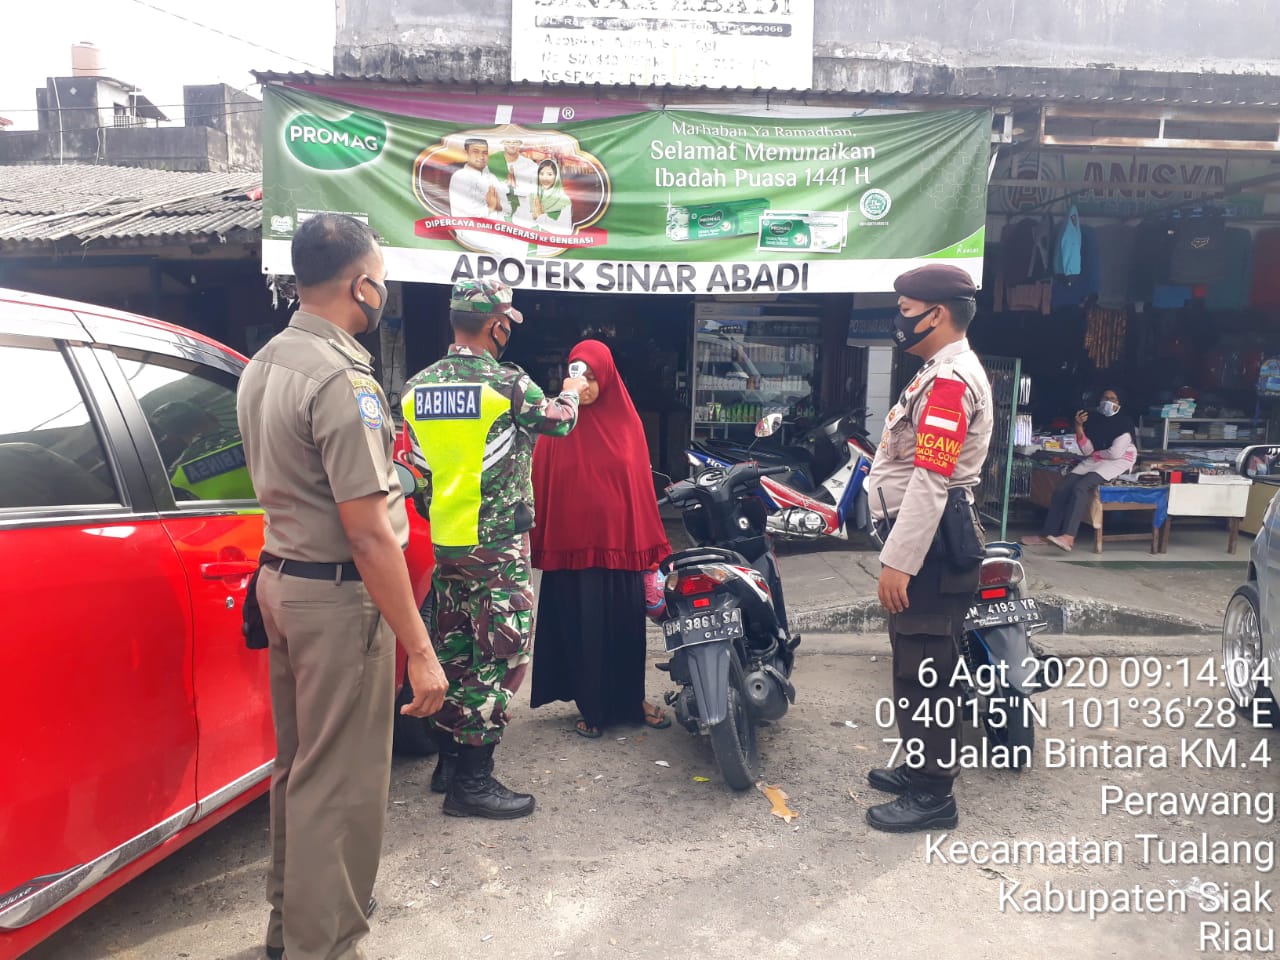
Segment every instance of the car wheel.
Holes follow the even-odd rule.
[[[1260,626],[1258,591],[1255,584],[1249,583],[1238,588],[1229,601],[1224,618],[1222,641],[1222,663],[1228,690],[1241,712],[1257,719],[1262,724],[1280,729],[1280,712],[1271,688],[1259,678],[1263,674],[1264,652]]]

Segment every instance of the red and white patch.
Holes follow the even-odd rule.
[[[963,406],[965,384],[958,380],[940,377],[933,381],[917,431],[915,466],[935,472],[949,478],[953,475],[967,431],[967,421]]]

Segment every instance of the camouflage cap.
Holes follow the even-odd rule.
[[[496,313],[509,314],[516,314],[516,322],[523,322],[518,317],[518,313],[512,309],[513,292],[505,283],[491,279],[465,279],[457,282],[452,288],[450,300],[450,310],[455,311],[488,314]]]

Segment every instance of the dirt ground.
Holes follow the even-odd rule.
[[[413,960],[450,956],[509,958],[882,958],[1164,958],[1272,956],[1267,950],[1201,951],[1200,922],[1226,921],[1236,929],[1273,931],[1277,923],[1266,901],[1245,913],[1213,916],[1210,882],[1270,890],[1277,874],[1249,864],[1143,863],[1139,832],[1170,840],[1229,839],[1274,849],[1278,829],[1262,816],[1101,812],[1104,784],[1128,791],[1270,793],[1280,786],[1280,734],[1237,723],[1232,729],[1145,728],[1127,698],[1222,697],[1195,678],[1185,689],[1179,675],[1151,690],[1123,689],[1119,655],[1156,657],[1166,665],[1188,656],[1194,670],[1214,652],[1211,637],[1061,638],[1048,643],[1059,652],[1106,655],[1106,687],[1051,691],[1043,696],[1049,724],[1039,735],[1090,744],[1161,745],[1170,749],[1168,769],[1046,769],[1048,751],[1040,749],[1029,771],[979,770],[965,773],[956,789],[962,818],[947,840],[1119,840],[1124,863],[1089,865],[930,863],[927,836],[876,834],[862,820],[866,805],[887,799],[865,785],[866,771],[889,757],[874,705],[890,689],[887,643],[879,636],[808,636],[796,668],[799,701],[784,720],[760,731],[765,776],[786,792],[797,817],[790,824],[771,814],[769,801],[757,790],[735,795],[720,783],[708,744],[682,730],[612,729],[598,742],[574,735],[572,705],[529,711],[524,695],[499,755],[498,772],[510,786],[537,794],[538,810],[529,820],[501,823],[447,818],[427,787],[432,761],[396,761],[384,859],[376,892],[381,903],[365,947],[370,960]],[[266,914],[262,896],[267,841],[265,801],[259,801],[112,896],[28,955],[34,960],[258,960]],[[1038,914],[1001,905],[1001,890],[1018,897],[1047,883],[1064,890],[1142,888],[1188,896],[1187,913]],[[1209,735],[1239,750],[1229,768],[1201,769],[1180,759],[1181,740]],[[1117,698],[1120,723],[1086,729],[1084,700]],[[649,693],[659,698],[668,681],[652,670]],[[1075,703],[1076,725],[1070,728],[1067,701]],[[1261,742],[1273,762],[1262,766]]]

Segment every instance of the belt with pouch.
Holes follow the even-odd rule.
[[[974,506],[967,488],[953,487],[948,490],[947,501],[927,554],[929,558],[943,561],[958,570],[971,570],[979,564],[986,553],[975,523]],[[871,532],[877,543],[882,546],[887,540],[897,518],[873,519]]]
[[[953,487],[948,490],[947,502],[928,555],[944,561],[954,569],[964,571],[976,569],[985,555],[985,547],[979,535],[974,504],[966,487]]]
[[[362,579],[354,561],[321,563],[284,559],[263,551],[259,558],[260,566],[265,566],[283,575],[316,580],[330,580],[335,582],[348,581],[358,581]]]

